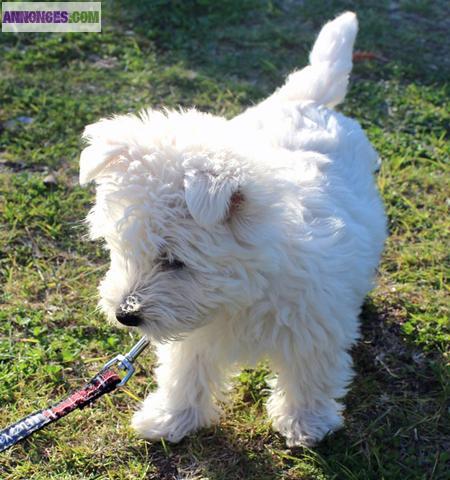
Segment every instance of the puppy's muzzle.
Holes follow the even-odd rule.
[[[124,303],[120,304],[119,308],[116,313],[116,319],[124,325],[129,326],[133,326],[135,327],[140,325],[142,321],[139,311],[140,306],[138,300],[134,295],[130,295],[125,299]]]

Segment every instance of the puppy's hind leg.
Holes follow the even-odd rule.
[[[272,364],[277,376],[267,406],[268,413],[274,429],[286,437],[287,446],[312,446],[322,439],[326,434],[341,428],[343,423],[341,413],[344,407],[335,400],[344,396],[346,388],[352,376],[351,359],[348,353],[343,349],[324,348],[320,350],[314,348],[307,354],[301,356],[296,348],[286,349],[288,342],[284,342],[283,348],[272,354]]]
[[[216,358],[213,354],[212,341],[208,341],[203,332],[200,340],[198,330],[185,339],[160,345],[157,350],[158,360],[158,366],[156,370],[157,390],[149,395],[138,412],[134,415],[132,425],[142,437],[154,440],[166,439],[174,443],[178,442],[187,435],[203,427],[207,427],[218,421],[220,412],[212,397],[220,395],[220,387],[219,383],[222,377]]]

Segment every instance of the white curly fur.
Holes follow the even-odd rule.
[[[86,127],[84,138],[89,142],[80,159],[80,183],[96,180],[97,200],[88,217],[92,238],[103,238],[112,258],[110,268],[100,287],[100,305],[110,319],[127,298],[143,321],[141,328],[156,344],[159,365],[156,371],[158,389],[146,399],[132,424],[144,438],[178,441],[189,433],[218,421],[220,411],[216,401],[222,399],[227,374],[234,366],[268,359],[276,374],[267,408],[274,427],[286,437],[288,445],[311,445],[342,425],[342,406],[336,401],[344,396],[353,374],[348,350],[358,338],[358,316],[365,296],[371,287],[386,235],[385,214],[372,177],[379,159],[358,123],[331,109],[344,98],[352,63],[352,49],[357,29],[356,15],[347,11],[323,28],[311,53],[309,66],[290,75],[286,84],[267,99],[230,121],[194,110],[158,112],[151,110],[135,115],[116,116]],[[174,259],[185,264],[185,268],[166,268]]]

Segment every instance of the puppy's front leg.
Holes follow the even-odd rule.
[[[273,428],[286,437],[287,446],[312,446],[322,439],[325,435],[340,428],[343,422],[341,413],[344,407],[335,400],[344,396],[348,384],[352,376],[351,359],[348,353],[343,349],[329,344],[329,349],[314,349],[304,356],[299,354],[297,349],[281,349],[272,355],[272,360],[274,369],[278,375],[274,383],[272,393],[267,405],[268,413],[272,421]]]
[[[142,437],[149,439],[156,440],[163,438],[175,443],[180,441],[184,437],[200,428],[209,426],[218,420],[220,411],[213,401],[213,395],[218,394],[220,388],[218,384],[221,376],[217,364],[217,359],[211,356],[211,343],[202,338],[200,342],[196,337],[198,333],[194,332],[191,336],[182,340],[160,345],[157,350],[158,360],[158,366],[156,370],[157,390],[149,395],[138,412],[134,415],[132,423],[134,427]]]

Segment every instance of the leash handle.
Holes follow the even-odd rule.
[[[108,362],[104,366],[99,373],[80,389],[76,390],[65,399],[48,408],[33,413],[0,431],[0,452],[4,451],[49,424],[67,415],[74,410],[91,404],[100,397],[105,394],[110,392],[126,383],[135,371],[133,364],[135,360],[149,344],[149,340],[145,336],[125,355],[118,355]],[[128,371],[123,379],[110,368],[116,363],[120,369]]]

